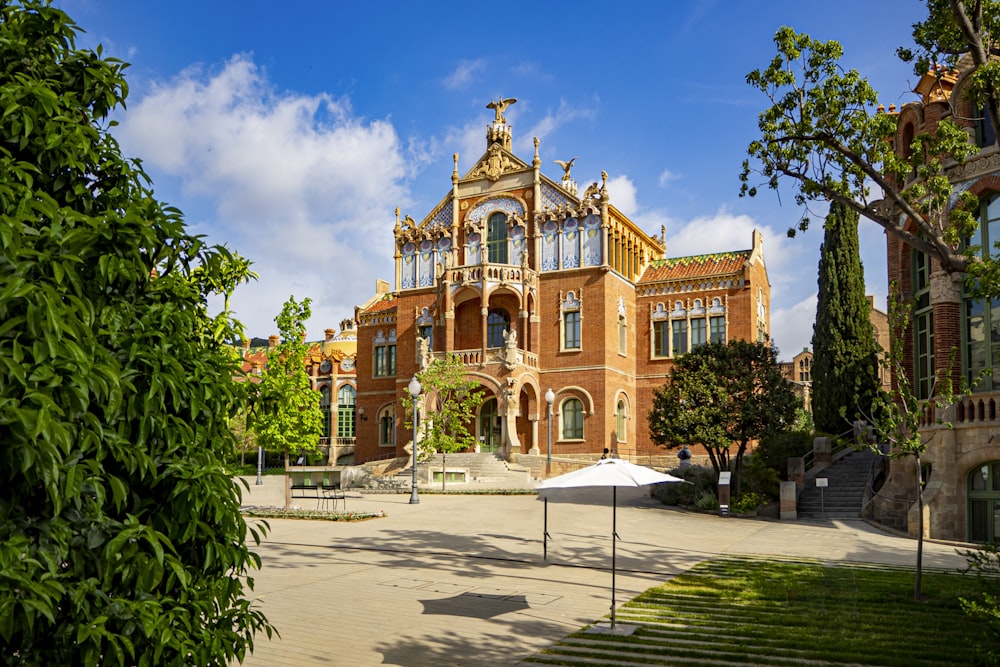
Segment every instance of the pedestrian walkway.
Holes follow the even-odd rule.
[[[247,665],[433,666],[511,666],[609,613],[612,515],[610,489],[578,489],[562,493],[548,502],[548,561],[542,559],[545,504],[535,496],[421,495],[419,504],[409,505],[409,495],[348,493],[347,508],[356,511],[384,511],[387,517],[360,522],[270,520],[271,533],[257,550],[264,562],[252,593],[282,638],[260,637]],[[913,566],[915,541],[885,534],[859,520],[784,522],[720,517],[668,509],[637,490],[618,489],[616,599],[619,604],[715,555],[750,555]],[[952,546],[925,544],[925,567],[961,568],[965,563]],[[248,504],[280,504],[282,477],[269,477],[245,497]]]

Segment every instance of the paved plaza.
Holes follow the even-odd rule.
[[[548,560],[542,559],[545,504],[535,496],[421,495],[419,504],[409,505],[409,495],[347,493],[347,510],[385,512],[386,517],[365,521],[270,520],[271,533],[257,550],[264,562],[252,594],[282,637],[260,637],[247,665],[428,666],[513,666],[552,643],[608,615],[611,596],[611,489],[559,491],[548,503]],[[712,556],[745,554],[913,566],[916,542],[881,532],[859,520],[799,522],[728,518],[687,512],[663,506],[639,490],[618,489],[616,599],[619,604]],[[958,569],[966,564],[953,546],[925,543],[925,567]],[[281,505],[283,477],[271,476],[262,487],[252,485],[245,504]],[[316,501],[295,499],[304,508],[312,509]]]

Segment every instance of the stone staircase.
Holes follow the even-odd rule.
[[[797,502],[797,518],[811,519],[860,518],[863,499],[872,464],[878,455],[868,450],[861,450],[850,454],[834,462],[828,467],[816,473],[814,480],[811,475],[803,489],[799,492]],[[826,487],[817,487],[815,479],[828,479]]]

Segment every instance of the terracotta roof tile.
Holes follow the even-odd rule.
[[[389,293],[366,309],[365,309],[364,313],[371,313],[387,311],[396,308],[397,303],[397,299],[395,295],[391,293]]]
[[[639,283],[658,282],[730,274],[741,272],[751,255],[751,249],[741,251],[732,251],[658,260],[650,263],[640,280]]]

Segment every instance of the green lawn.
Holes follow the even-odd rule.
[[[955,572],[925,571],[923,585],[926,600],[917,603],[913,598],[914,570],[862,565],[825,566],[818,563],[794,563],[735,558],[709,560],[659,586],[645,592],[619,610],[616,622],[640,626],[632,636],[578,632],[532,658],[527,662],[561,665],[883,665],[904,667],[977,664],[977,647],[985,638],[986,627],[963,614],[957,598],[974,594],[980,587],[976,577]]]

